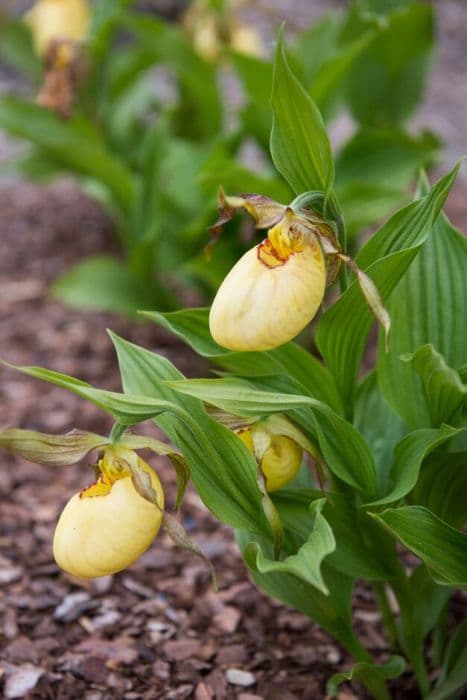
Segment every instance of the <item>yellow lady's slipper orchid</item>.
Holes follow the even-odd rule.
[[[266,51],[261,37],[255,28],[241,24],[234,27],[232,30],[230,38],[230,48],[239,53],[248,56],[259,58],[264,57]]]
[[[214,62],[221,57],[224,48],[230,48],[240,53],[257,57],[264,56],[265,52],[263,41],[256,30],[239,22],[237,18],[237,10],[240,3],[231,0],[227,0],[214,10],[211,3],[206,0],[194,0],[184,14],[182,24],[197,53],[208,61]]]
[[[152,487],[157,497],[157,506],[144,498],[136,491],[129,470],[108,469],[104,470],[100,461],[99,466],[104,471],[96,482],[71,498],[62,512],[56,527],[53,546],[54,557],[58,565],[70,574],[83,578],[93,578],[118,572],[133,563],[151,544],[161,526],[164,504],[164,494],[158,476],[145,461],[137,457],[138,467],[150,475]]]
[[[303,449],[296,441],[285,435],[275,434],[263,424],[258,423],[239,432],[238,436],[257,459],[266,481],[266,488],[268,492],[276,491],[282,488],[294,478],[298,472],[303,458]]]
[[[89,3],[85,0],[36,0],[35,6],[24,16],[31,29],[36,50],[39,55],[45,56],[53,40],[66,40],[79,41],[85,38],[89,26],[91,15]]]
[[[280,220],[269,230],[267,239],[244,255],[232,269],[222,283],[212,304],[209,320],[211,334],[219,345],[235,351],[255,351],[272,349],[294,338],[314,317],[323,299],[326,285],[326,268],[324,255],[319,241],[306,221],[289,209],[284,208]]]

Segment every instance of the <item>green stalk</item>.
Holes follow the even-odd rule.
[[[444,606],[440,614],[437,622],[433,630],[432,641],[432,655],[434,666],[442,666],[447,644],[448,632],[449,599]]]
[[[111,432],[109,436],[109,440],[111,444],[116,444],[125,430],[127,426],[120,424],[122,423],[116,422],[113,426]]]
[[[391,696],[384,680],[375,680],[371,684],[371,688],[369,685],[367,686],[375,700],[391,700]]]
[[[372,585],[376,601],[381,611],[383,624],[385,628],[390,646],[394,647],[397,643],[397,630],[393,614],[390,608],[386,593],[384,588],[384,584],[378,581],[374,581]]]
[[[370,654],[357,637],[352,632],[345,644],[342,642],[345,647],[357,662],[373,664],[373,660]],[[391,698],[386,683],[383,679],[374,678],[370,684],[366,686],[375,700],[391,700]]]
[[[419,637],[412,614],[412,595],[407,577],[401,566],[401,575],[398,579],[391,581],[391,585],[398,601],[400,609],[399,634],[398,635],[400,644],[412,667],[423,698],[430,692],[431,686],[425,662],[423,651],[423,638]]]

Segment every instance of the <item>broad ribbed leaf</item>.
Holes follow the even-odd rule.
[[[425,397],[422,380],[414,366],[401,360],[401,356],[414,352],[422,345],[431,343],[450,368],[457,369],[467,361],[467,335],[465,331],[465,320],[467,300],[467,240],[451,226],[445,217],[441,215],[436,222],[420,255],[400,282],[388,305],[392,320],[391,342],[389,354],[380,346],[378,361],[378,378],[384,396],[396,412],[403,417],[411,429],[433,426],[433,419],[441,416],[432,414],[433,408]],[[445,392],[440,384],[437,391]]]
[[[430,133],[424,133],[420,136],[412,136],[401,128],[393,127],[369,128],[359,130],[344,146],[336,159],[336,189],[348,182],[364,182],[386,186],[391,185],[400,189],[405,189],[418,173],[419,169],[431,163],[436,153],[439,143],[435,136]]]
[[[277,49],[274,70],[273,88],[271,100],[274,113],[270,147],[273,160],[276,167],[297,194],[311,190],[323,190],[327,195],[332,190],[334,176],[334,165],[330,143],[319,111],[310,97],[289,68],[285,54],[282,37],[280,35]]]
[[[139,308],[154,303],[156,294],[142,279],[125,264],[113,257],[105,255],[99,255],[88,259],[75,265],[54,282],[52,290],[54,296],[69,305],[77,308],[110,311],[127,314],[134,315]]]
[[[156,398],[149,398],[145,395],[126,395],[114,392],[94,388],[89,384],[73,377],[47,369],[31,366],[18,366],[2,363],[27,375],[61,387],[89,401],[110,414],[119,422],[124,425],[131,425],[152,418],[161,413],[168,412],[177,412],[177,406],[165,400]]]
[[[338,415],[325,404],[312,398],[291,393],[278,392],[268,388],[260,379],[257,383],[260,388],[255,388],[255,379],[250,379],[248,383],[244,380],[231,377],[211,380],[185,380],[170,382],[170,386],[180,392],[195,397],[224,410],[238,415],[249,416],[259,416],[296,408],[309,408],[308,422],[314,425],[320,447],[329,469],[345,482],[356,488],[369,494],[376,494],[376,477],[373,459],[367,444],[361,435],[353,426]],[[279,377],[279,384],[287,388],[287,379]]]
[[[454,527],[461,528],[467,523],[467,452],[453,452],[430,456],[423,468],[413,494],[414,501],[430,510],[437,516]]]
[[[454,697],[458,698],[462,697],[457,693],[467,686],[467,620],[464,620],[457,628],[447,648],[442,669],[436,687],[426,698],[426,700],[450,700]]]
[[[311,396],[326,403],[338,413],[342,413],[342,406],[333,377],[322,363],[296,343],[290,342],[276,349],[264,352],[231,352],[218,345],[211,337],[208,324],[209,308],[198,308],[166,313],[152,312],[142,312],[144,316],[163,326],[187,343],[200,355],[211,358],[218,364],[238,375],[266,375],[283,373],[299,382]]]
[[[432,344],[427,344],[417,349],[414,353],[403,358],[413,366],[421,378],[426,402],[430,415],[432,427],[447,422],[455,423],[460,409],[465,406],[467,395],[467,387],[463,384],[457,371],[447,365],[442,355],[436,351]]]
[[[367,525],[366,519],[363,519],[351,496],[341,493],[328,493],[323,513],[332,530],[336,543],[336,549],[326,558],[326,564],[342,574],[361,579],[378,580],[386,580],[396,573],[397,563],[389,558],[383,548],[376,549],[369,557],[367,550],[361,547]],[[301,488],[284,488],[271,495],[279,513],[284,530],[288,537],[292,536],[300,544],[306,541],[312,525],[312,520],[309,507],[311,501],[322,498],[322,491]]]
[[[267,151],[271,128],[272,112],[270,101],[273,73],[272,61],[236,52],[231,52],[232,61],[240,79],[247,97],[247,104],[240,110],[241,119],[245,132],[257,140],[262,147]],[[249,191],[242,187],[240,191]]]
[[[397,212],[372,236],[359,252],[356,259],[360,266],[365,269],[375,261],[396,251],[424,243],[431,236],[434,225],[439,223],[437,219],[457,176],[461,163],[457,163],[454,168],[436,182],[430,189],[429,185],[421,197]]]
[[[434,30],[433,11],[429,3],[411,2],[406,6],[399,2],[395,10],[385,14],[383,29],[374,43],[362,54],[352,74],[352,80],[349,86],[349,100],[352,113],[356,120],[365,125],[392,124],[405,120],[415,108],[422,96],[434,43]],[[361,10],[361,22],[356,31],[361,31],[366,26],[367,18]]]
[[[397,414],[393,411],[382,395],[377,380],[376,372],[372,371],[359,386],[355,407],[354,419],[353,423],[355,427],[364,437],[369,445],[375,460],[378,486],[378,492],[381,494],[389,492],[389,475],[392,462],[393,449],[406,433],[406,426]]]
[[[176,394],[165,381],[183,376],[167,359],[112,335],[112,339],[116,348],[125,392],[144,391],[146,396],[162,396],[184,412],[181,418],[163,415],[156,422],[179,448],[190,466],[191,477],[202,499],[217,518],[235,527],[245,527],[256,532],[269,531],[261,510],[259,490],[256,483],[256,464],[251,455],[240,439],[229,430],[211,419],[198,401],[189,397]],[[186,413],[191,419],[186,421]]]
[[[363,228],[378,223],[391,212],[410,201],[408,187],[416,177],[421,167],[428,167],[435,159],[439,145],[438,140],[430,133],[424,133],[418,137],[412,136],[403,130],[394,128],[362,129],[346,143],[336,159],[336,192],[344,214],[347,228],[350,234],[360,233]]]
[[[35,367],[13,367],[23,373],[62,387],[88,400],[109,413],[121,424],[131,425],[164,414],[159,423],[163,426],[170,426],[171,430],[166,429],[175,444],[179,446],[191,468],[191,475],[199,493],[216,517],[235,527],[247,527],[253,531],[260,532],[267,528],[261,513],[260,496],[255,477],[256,465],[251,455],[240,439],[227,429],[211,420],[198,402],[188,399],[184,402],[170,402],[171,393],[159,378],[165,367],[172,368],[168,361],[114,337],[113,341],[119,350],[120,365],[125,366],[126,390],[131,386],[136,390],[144,392],[144,396],[125,394],[96,389],[90,385],[67,375]],[[164,396],[164,388],[169,400],[157,397]],[[142,384],[140,377],[147,377]]]
[[[373,506],[387,504],[398,500],[410,492],[416,485],[423,460],[433,450],[442,445],[462,431],[444,425],[441,429],[421,429],[408,434],[395,446],[393,463],[390,473],[392,487],[386,496],[368,505]]]
[[[375,519],[380,522],[409,549],[427,565],[434,580],[443,585],[467,587],[467,535],[453,528],[425,508],[418,506],[407,506],[405,507],[388,509],[378,514],[371,514]]]
[[[441,586],[434,582],[427,568],[424,564],[419,564],[410,575],[409,582],[412,604],[411,610],[412,628],[409,634],[412,634],[414,638],[418,638],[420,644],[423,645],[423,641],[428,633],[435,627],[443,610],[452,594],[452,589],[447,586]]]
[[[199,399],[207,403],[239,416],[266,416],[272,413],[285,411],[306,406],[314,406],[318,402],[306,396],[265,391],[252,389],[248,381],[234,377],[226,377],[218,379],[191,379],[168,382],[169,386],[177,391]]]
[[[279,560],[273,560],[263,553],[260,545],[256,542],[251,542],[245,546],[243,554],[247,560],[254,563],[254,568],[263,575],[274,572],[288,573],[299,578],[315,587],[325,595],[329,595],[329,591],[322,576],[321,567],[322,562],[335,548],[335,541],[332,530],[322,513],[325,499],[314,500],[310,507],[313,520],[306,542],[300,546],[297,552]]]
[[[310,94],[321,113],[327,121],[332,114],[335,105],[343,95],[345,84],[345,80],[352,68],[355,61],[367,47],[374,37],[375,33],[370,31],[363,34],[355,40],[340,47],[319,67],[312,79],[309,89]]]
[[[26,139],[42,150],[47,157],[52,159],[55,163],[80,175],[93,178],[106,186],[120,207],[127,213],[131,207],[134,195],[134,181],[133,176],[124,163],[108,150],[93,125],[84,119],[75,117],[65,123],[51,111],[16,97],[3,97],[0,103],[0,126],[12,135]]]
[[[324,566],[327,586],[330,592],[329,596],[324,595],[313,586],[290,574],[281,572],[271,572],[267,574],[261,574],[256,567],[256,552],[249,552],[254,555],[246,556],[245,561],[256,584],[269,595],[302,612],[316,622],[333,636],[356,657],[365,653],[352,631],[351,620],[351,604],[353,583],[352,579],[340,573],[336,573]],[[237,540],[242,551],[251,540],[251,534],[243,530],[237,532]],[[260,541],[262,548],[267,547],[267,543]]]
[[[136,37],[139,46],[153,52],[153,61],[161,60],[172,69],[179,84],[182,98],[179,108],[172,113],[172,123],[186,136],[201,140],[217,136],[221,130],[222,116],[222,106],[217,83],[217,65],[201,58],[182,31],[181,27],[158,18],[128,13],[124,18],[124,28]]]
[[[22,19],[18,19],[2,15],[0,18],[0,56],[1,60],[28,76],[35,84],[40,82],[41,76],[41,62],[33,46],[32,38],[30,29]]]
[[[291,46],[289,54],[293,66],[299,68],[301,77],[305,85],[309,85],[318,73],[321,67],[331,60],[339,46],[339,42],[343,24],[342,13],[332,10],[327,12],[298,34],[295,43]]]
[[[409,193],[391,185],[379,184],[374,184],[370,182],[349,181],[341,185],[336,184],[336,191],[339,202],[345,217],[346,226],[349,239],[353,239],[361,233],[361,231],[380,222],[390,213],[410,201]]]
[[[438,182],[426,196],[393,215],[390,219],[368,242],[357,257],[357,261],[376,284],[382,297],[385,302],[411,263],[428,234],[441,209],[458,170],[458,165]],[[357,284],[353,282],[343,295],[321,318],[318,327],[316,338],[317,345],[336,381],[345,405],[350,413],[353,407],[356,382],[363,352],[370,328],[374,320],[362,296]],[[394,345],[393,332],[390,341]]]
[[[399,656],[392,656],[382,665],[364,662],[355,664],[350,671],[341,672],[333,675],[327,683],[326,688],[327,693],[332,697],[336,697],[340,685],[345,682],[352,681],[357,681],[364,685],[376,697],[382,697],[382,691],[385,686],[384,681],[399,677],[403,672],[406,666],[405,660]]]

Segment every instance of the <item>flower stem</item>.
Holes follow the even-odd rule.
[[[121,436],[127,427],[118,422],[117,422],[113,425],[109,438],[110,444],[114,444],[118,442]]]
[[[385,628],[390,646],[394,646],[397,642],[397,630],[393,614],[391,610],[383,583],[374,580],[373,584],[373,588],[376,601],[381,611],[383,624]]]
[[[399,604],[400,608],[399,632],[398,636],[401,647],[412,667],[423,698],[428,694],[431,686],[424,657],[423,640],[419,635],[418,628],[412,614],[412,594],[407,577],[401,566],[402,575],[397,580],[393,580],[391,584]]]

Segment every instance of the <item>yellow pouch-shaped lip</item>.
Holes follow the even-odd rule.
[[[275,435],[271,439],[271,446],[266,450],[261,463],[261,467],[266,480],[266,487],[268,492],[273,492],[282,488],[292,480],[298,472],[303,458],[303,450],[295,441],[285,436]]]
[[[85,578],[92,578],[115,573],[129,566],[150,546],[161,526],[164,504],[164,497],[161,484],[157,475],[143,460],[139,459],[140,466],[150,474],[153,487],[157,495],[157,506],[144,499],[134,488],[131,476],[128,475],[116,480],[103,495],[86,495],[86,490],[92,494],[93,486],[74,495],[68,502],[61,514],[55,531],[53,549],[55,560],[62,569],[75,576]]]
[[[39,55],[45,55],[52,41],[62,39],[79,41],[85,39],[91,18],[90,6],[86,0],[37,0],[32,9],[24,16],[31,29],[36,50]]]
[[[277,260],[277,265],[270,259],[270,243],[264,243],[248,251],[234,266],[222,283],[212,304],[209,320],[211,334],[218,344],[233,351],[258,351],[272,349],[294,338],[314,317],[324,297],[326,281],[326,272],[324,255],[318,242],[313,241],[296,251],[291,251],[286,259]],[[268,246],[267,251],[261,247]]]
[[[271,433],[264,425],[256,424],[248,428],[238,431],[238,436],[258,461],[265,478],[267,491],[272,492],[281,489],[293,479],[299,471],[303,457],[303,449],[296,441],[286,436]]]

